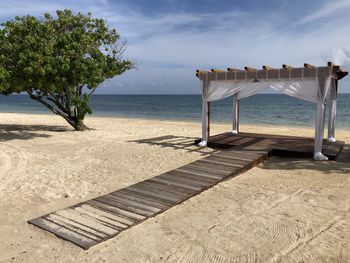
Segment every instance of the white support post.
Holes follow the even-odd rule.
[[[330,142],[334,142],[336,141],[335,136],[335,127],[336,117],[337,97],[337,87],[338,81],[336,80],[334,80],[332,84],[330,92],[329,107],[328,129],[328,136],[327,140]]]
[[[314,160],[322,161],[324,160],[328,160],[328,158],[322,154],[322,150],[324,133],[324,128],[325,108],[325,104],[322,102],[317,102],[316,122],[315,131],[314,151]]]
[[[238,134],[239,130],[239,106],[238,93],[235,93],[233,96],[233,112],[232,129],[232,134]]]
[[[208,102],[203,99],[202,104],[202,138],[201,142],[198,143],[198,146],[203,147],[207,146],[208,139],[209,135],[209,102]]]

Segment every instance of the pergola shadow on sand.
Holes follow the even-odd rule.
[[[325,109],[327,104],[329,108],[328,135],[328,142],[335,142],[335,132],[336,106],[338,90],[338,81],[345,77],[349,73],[329,61],[327,66],[316,67],[305,62],[304,67],[296,68],[283,64],[281,69],[277,69],[267,66],[263,66],[261,70],[245,66],[244,70],[232,68],[225,70],[211,69],[211,71],[197,70],[196,75],[201,82],[202,94],[202,138],[198,145],[203,147],[207,146],[210,135],[210,102],[220,100],[232,96],[233,98],[233,111],[232,134],[237,135],[239,132],[239,100],[249,97],[269,88],[290,96],[317,104],[316,115],[314,144],[313,157],[316,160],[326,160],[328,159],[322,152],[324,132]]]

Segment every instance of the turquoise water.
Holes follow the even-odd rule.
[[[111,116],[116,117],[139,118],[172,120],[193,121],[200,122],[201,118],[201,95],[94,95],[91,100],[94,116]],[[292,98],[281,94],[259,94],[241,101],[241,123],[252,124],[286,125],[295,126],[313,126],[315,117],[315,105],[311,103]],[[49,111],[40,104],[32,100],[27,96],[12,95],[10,96],[0,96],[0,112],[18,112],[43,114]],[[230,122],[232,113],[232,97],[227,99],[212,103],[212,114],[211,120],[215,122]],[[350,94],[339,94],[338,98],[337,127],[350,127]]]

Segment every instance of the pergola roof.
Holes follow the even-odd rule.
[[[244,69],[227,68],[227,70],[215,69],[211,69],[211,71],[201,70],[196,70],[196,75],[200,80],[205,81],[218,80],[216,81],[225,80],[243,80],[266,79],[272,80],[277,79],[315,78],[319,72],[332,72],[332,78],[338,80],[343,78],[349,73],[341,69],[340,66],[336,65],[329,61],[327,66],[316,67],[305,62],[304,67],[297,68],[284,64],[282,66],[279,70],[265,65],[260,69],[245,66]]]

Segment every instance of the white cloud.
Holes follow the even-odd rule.
[[[109,2],[104,0],[68,1],[53,2],[36,0],[30,1],[11,0],[13,1],[3,1],[0,16],[6,18],[29,13],[39,15],[45,12],[53,12],[57,9],[70,8],[77,11],[87,12],[91,11],[94,16],[106,19],[110,25],[117,28],[128,41],[126,56],[138,62],[140,68],[104,84],[108,87],[118,84],[118,89],[125,93],[129,91],[141,93],[153,92],[176,93],[192,93],[200,91],[193,71],[198,68],[211,68],[242,67],[246,65],[260,67],[264,64],[268,64],[274,67],[279,67],[283,63],[299,66],[306,62],[318,65],[325,63],[325,53],[330,59],[332,54],[336,63],[344,54],[349,55],[341,47],[347,47],[350,42],[350,17],[343,14],[350,11],[350,1],[346,0],[334,1],[329,2],[303,17],[288,18],[288,10],[283,9],[260,12],[259,11],[229,10],[222,12],[211,10],[206,13],[194,13],[181,10],[171,13],[161,13],[152,16],[140,13],[124,5],[111,6]],[[113,88],[106,88],[106,92],[113,91]]]
[[[333,48],[326,53],[325,56],[326,60],[334,62],[336,65],[340,65],[348,70],[350,70],[350,45],[347,46],[339,48]]]
[[[314,12],[306,16],[302,19],[300,20],[300,24],[304,24],[307,23],[323,18],[331,17],[333,14],[340,11],[349,10],[350,5],[350,1],[346,0],[332,0],[334,1],[330,1],[320,8]]]

